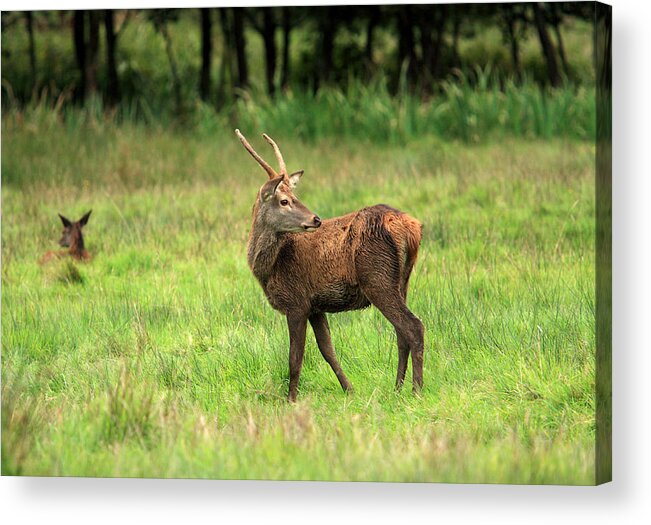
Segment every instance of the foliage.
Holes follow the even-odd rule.
[[[197,9],[116,10],[117,32],[116,61],[124,110],[174,117],[178,107],[178,91],[182,94],[184,110],[199,103],[198,83],[201,57],[201,36]],[[35,50],[37,82],[35,87],[30,70],[28,34],[19,12],[3,13],[2,58],[3,108],[16,104],[23,106],[43,97],[55,100],[62,95],[69,101],[80,79],[67,12],[41,12],[36,15]],[[334,38],[332,82],[319,87],[346,94],[370,83],[382,84],[391,97],[410,84],[400,77],[403,65],[397,56],[400,38],[395,21],[400,11],[393,6],[385,6],[375,32],[371,65],[365,51],[365,31],[370,8],[352,6],[327,11],[328,16],[334,16],[338,27]],[[476,70],[490,70],[495,88],[511,83],[516,77],[500,23],[500,13],[495,6],[483,8],[469,5],[453,16],[464,16],[458,44],[459,64],[454,61],[449,26],[441,43],[441,58],[446,65],[435,78],[409,87],[413,95],[440,93],[442,85],[460,81],[462,90],[475,86]],[[210,71],[213,90],[209,106],[222,115],[229,115],[233,101],[244,93],[247,99],[258,101],[265,96],[264,72],[265,52],[262,37],[249,24],[245,26],[246,46],[250,75],[250,86],[233,86],[233,46],[218,23],[220,15],[213,10],[213,51]],[[326,15],[318,8],[296,8],[291,9],[291,40],[289,76],[287,90],[300,98],[315,93],[314,79],[320,68],[318,22]],[[563,19],[562,31],[568,63],[566,87],[569,91],[591,90],[594,83],[591,24],[585,18],[568,17]],[[522,23],[518,33],[522,68],[531,88],[545,83],[546,69],[534,27]],[[97,82],[105,91],[108,81],[105,42],[100,38]],[[418,26],[428,19],[428,9],[446,9],[446,6],[419,6],[426,11],[413,22]],[[276,84],[281,79],[281,50],[278,46]],[[275,39],[281,41],[282,30],[278,25]],[[280,24],[281,14],[276,9],[274,19]],[[424,69],[422,56],[417,69]],[[170,67],[170,55],[177,65]],[[278,97],[284,100],[286,92]]]

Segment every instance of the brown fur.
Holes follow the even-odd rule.
[[[50,251],[46,252],[40,260],[40,264],[45,264],[54,260],[70,257],[76,261],[85,262],[91,261],[91,256],[85,249],[84,240],[82,230],[87,223],[91,212],[89,210],[79,221],[73,222],[60,215],[59,216],[64,226],[62,237],[59,242],[60,245],[67,248],[66,250]]]
[[[408,354],[412,355],[415,391],[422,387],[423,326],[408,309],[405,302],[409,278],[417,257],[421,236],[421,225],[417,220],[399,211],[384,205],[377,205],[346,215],[323,221],[319,229],[310,233],[281,233],[264,231],[255,214],[249,242],[249,265],[259,281],[272,307],[286,315],[290,332],[290,400],[295,400],[304,347],[305,322],[309,320],[313,327],[321,352],[332,367],[345,391],[352,387],[336,359],[330,338],[325,314],[358,309],[375,304],[395,326],[398,337],[400,357],[396,385],[399,389],[404,380]]]
[[[89,262],[93,257],[85,250],[80,251],[71,247],[70,249],[66,250],[51,251],[47,251],[39,261],[40,264],[45,264],[54,260],[59,260],[68,257],[81,262]]]
[[[374,304],[396,329],[399,354],[396,389],[403,385],[409,354],[412,359],[414,391],[422,389],[423,371],[424,330],[422,323],[407,307],[406,300],[409,278],[416,260],[421,239],[421,224],[407,214],[382,204],[370,207],[345,215],[322,221],[301,203],[293,193],[293,186],[298,183],[303,171],[288,174],[278,146],[265,134],[265,139],[273,148],[281,168],[279,175],[256,153],[240,132],[235,131],[244,146],[269,175],[269,179],[260,189],[253,211],[253,222],[247,248],[247,257],[250,268],[262,287],[271,306],[286,315],[290,338],[289,368],[290,376],[288,400],[295,402],[304,353],[307,321],[311,324],[320,351],[333,370],[344,390],[352,388],[336,357],[332,343],[326,314],[364,308]]]
[[[307,313],[331,313],[368,306],[368,302],[359,286],[360,280],[364,280],[366,272],[382,272],[388,280],[402,286],[408,281],[410,271],[416,260],[421,233],[420,223],[408,215],[384,205],[378,205],[336,218],[324,220],[320,228],[310,233],[289,233],[276,235],[274,250],[265,253],[269,258],[267,264],[251,264],[252,270],[260,282],[272,306],[285,314],[294,310],[303,310]],[[250,238],[254,238],[255,224]],[[370,262],[379,264],[371,267]]]

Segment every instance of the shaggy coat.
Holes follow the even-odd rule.
[[[269,174],[269,180],[260,188],[253,210],[253,222],[248,243],[247,255],[248,263],[272,307],[286,315],[290,337],[289,366],[290,370],[289,401],[295,401],[303,359],[307,321],[311,324],[321,353],[332,368],[344,390],[352,388],[337,359],[332,343],[326,314],[359,309],[375,305],[396,329],[399,354],[396,389],[403,385],[409,354],[412,359],[413,387],[416,392],[423,386],[423,371],[424,332],[422,322],[407,308],[406,301],[409,278],[416,260],[421,239],[421,224],[409,215],[383,204],[368,207],[346,215],[322,221],[297,199],[293,191],[303,172],[288,173],[277,145],[267,135],[263,136],[273,147],[280,166],[280,174],[276,173],[253,149],[237,129],[238,137],[247,150]]]

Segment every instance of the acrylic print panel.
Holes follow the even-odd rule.
[[[600,3],[465,4],[13,12],[2,13],[2,473],[6,475],[595,485],[610,480],[610,41],[611,8]]]

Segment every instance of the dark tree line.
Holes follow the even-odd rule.
[[[76,99],[83,103],[87,97],[96,95],[98,91],[98,83],[97,78],[99,63],[99,52],[100,26],[104,24],[104,32],[106,44],[106,58],[107,80],[105,92],[106,99],[110,105],[118,104],[120,97],[119,79],[117,71],[116,53],[118,40],[118,34],[115,29],[113,10],[95,11],[78,10],[73,12],[73,47],[75,51],[76,62],[79,72],[79,79],[76,88]]]
[[[592,20],[593,10],[591,4],[537,2],[524,4],[413,5],[295,7],[200,8],[196,11],[200,41],[200,65],[195,94],[184,93],[171,27],[179,19],[180,11],[175,9],[144,10],[144,19],[151,23],[162,39],[168,64],[174,102],[177,110],[181,111],[188,96],[198,95],[202,100],[219,106],[232,97],[241,96],[250,86],[248,39],[256,33],[261,40],[264,52],[264,86],[271,98],[295,83],[316,90],[324,86],[345,84],[350,75],[369,80],[380,68],[389,75],[394,89],[405,83],[410,90],[419,90],[425,96],[435,92],[441,80],[472,64],[464,64],[459,48],[460,39],[488,26],[500,27],[510,57],[512,73],[517,82],[524,77],[520,45],[528,30],[537,37],[546,69],[546,84],[559,87],[571,74],[562,36],[562,25],[570,17]],[[68,17],[78,73],[74,91],[76,100],[81,104],[90,97],[101,96],[111,106],[118,104],[123,93],[118,72],[118,57],[120,53],[120,35],[133,11],[81,10],[59,15],[63,21]],[[21,15],[28,35],[28,49],[32,89],[37,90],[39,86],[37,55],[38,17],[44,13],[25,12]],[[293,37],[298,29],[303,29],[313,47],[311,53],[301,55],[299,64],[291,64]],[[388,57],[377,36],[382,32],[393,34],[396,42],[395,54]],[[343,43],[339,37],[342,33],[359,35],[358,44]],[[222,40],[221,52],[215,57],[215,38]],[[105,70],[102,87],[98,81],[100,62]],[[15,19],[2,15],[3,29]],[[100,59],[100,46],[105,50],[105,57]],[[216,61],[219,69],[212,71]],[[378,49],[383,58],[378,61]]]

